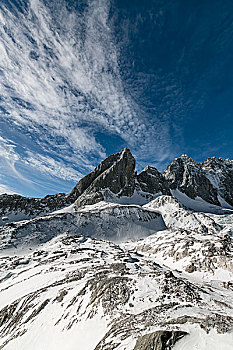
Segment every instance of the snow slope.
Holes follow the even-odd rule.
[[[60,235],[31,252],[26,254],[8,256],[5,251],[1,253],[0,292],[0,346],[7,350],[24,349],[70,349],[95,350],[106,349],[134,349],[139,336],[160,330],[184,331],[191,334],[176,344],[182,349],[188,344],[203,350],[203,338],[198,335],[202,334],[208,340],[208,333],[212,328],[217,331],[211,331],[226,349],[231,338],[230,331],[233,319],[232,310],[233,299],[230,282],[196,280],[190,274],[174,270],[172,266],[168,268],[161,258],[159,264],[154,255],[150,255],[139,248],[144,241],[117,244],[85,237]]]
[[[26,247],[35,246],[47,241],[60,234],[75,235],[80,234],[87,236],[95,237],[101,239],[107,239],[115,241],[120,241],[130,239],[137,239],[147,236],[156,231],[166,229],[162,216],[158,212],[135,205],[122,205],[114,203],[101,202],[94,205],[87,206],[77,211],[73,211],[73,206],[58,211],[45,216],[6,225],[0,229],[0,234],[1,240],[0,245],[0,249],[7,248],[16,248],[25,249]]]
[[[178,159],[162,175],[153,167],[146,167],[138,176],[135,172],[135,161],[129,150],[125,150],[109,157],[79,182],[69,194],[60,194],[39,199],[29,199],[15,196],[3,198],[2,216],[7,214],[9,221],[20,220],[9,224],[4,218],[0,230],[0,349],[13,350],[76,350],[140,350],[149,349],[202,350],[233,349],[233,212],[230,205],[232,165],[231,161],[211,159],[202,164],[197,163],[185,155]],[[11,203],[12,198],[19,202]]]

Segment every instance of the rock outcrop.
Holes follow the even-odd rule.
[[[218,193],[221,197],[226,202],[231,206],[233,206],[233,160],[212,157],[201,163],[202,167],[206,174],[206,175],[210,180],[213,186],[217,189]]]
[[[142,199],[136,204],[144,204],[154,199],[159,195],[172,195],[174,190],[178,190],[191,199],[200,198],[209,204],[227,208],[233,207],[233,161],[226,159],[208,158],[205,162],[201,163],[196,162],[186,155],[183,155],[172,162],[162,174],[154,167],[148,166],[138,174],[135,171],[135,160],[129,149],[125,148],[120,152],[109,156],[103,161],[90,173],[80,180],[70,193],[61,193],[53,195],[49,195],[43,198],[31,198],[18,195],[10,195],[6,194],[0,195],[0,225],[10,222],[25,219],[29,219],[38,216],[44,215],[52,212],[74,203],[76,210],[90,204],[94,204],[103,200],[122,203],[129,204],[135,204],[134,199],[134,195]],[[127,200],[121,201],[123,197],[131,199],[127,202]]]
[[[103,190],[106,196],[109,191],[109,195],[114,194],[120,196],[132,196],[135,188],[135,160],[128,148],[124,148],[121,152],[109,156],[89,174],[83,178],[71,192],[77,199],[75,203],[75,207],[78,208],[85,205],[96,203],[104,199]]]
[[[218,198],[218,194],[217,189],[213,186],[206,173],[202,168],[201,164],[197,163],[186,155],[182,155],[181,157],[174,160],[167,168],[163,173],[164,177],[168,182],[169,188],[173,190],[177,189],[184,193],[192,199],[199,197],[211,204],[220,205]]]
[[[147,166],[144,170],[137,175],[137,179],[139,186],[140,189],[144,192],[150,193],[153,194],[158,194],[158,193],[166,195],[166,194],[170,195],[170,190],[168,184],[168,183],[165,178],[156,168],[149,166]]]
[[[25,197],[20,195],[14,194],[12,195],[8,194],[4,194],[0,195],[0,225],[8,222],[17,221],[25,219],[29,219],[38,216],[45,215],[45,214],[62,208],[73,203],[74,199],[69,194],[63,193],[52,195],[48,195],[43,198],[39,198]]]
[[[137,342],[134,348],[134,350],[161,350],[172,349],[176,342],[187,334],[186,332],[176,331],[169,331],[163,330],[165,331],[158,331],[142,336],[137,339]]]

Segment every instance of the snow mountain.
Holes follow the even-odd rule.
[[[54,195],[48,195],[43,198],[31,198],[18,195],[10,195],[6,194],[0,195],[0,224],[28,219],[46,214],[63,208],[74,203],[77,208],[90,204],[94,204],[103,200],[116,203],[127,204],[145,204],[160,195],[172,195],[189,208],[197,210],[200,206],[203,212],[205,205],[208,212],[211,208],[216,212],[220,208],[233,209],[233,161],[228,159],[224,160],[220,158],[208,158],[204,163],[197,163],[186,155],[183,155],[172,162],[162,174],[154,167],[148,166],[138,174],[135,171],[135,160],[129,149],[125,148],[120,152],[109,156],[102,162],[90,173],[80,180],[70,193],[61,193]]]
[[[174,160],[163,173],[148,165],[139,175],[135,170],[135,159],[127,148],[120,152],[109,156],[89,174],[79,181],[70,193],[50,195],[40,199],[5,194],[0,196],[1,223],[0,236],[0,349],[13,350],[45,349],[92,350],[163,350],[167,349],[184,350],[215,350],[219,349],[232,350],[233,338],[233,247],[232,243],[233,225],[233,161],[211,158],[202,163],[197,163],[185,155]]]

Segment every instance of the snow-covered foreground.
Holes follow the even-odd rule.
[[[231,232],[233,228],[232,215],[220,215],[197,213],[186,209],[174,198],[167,196],[161,196],[145,206],[125,205],[103,202],[85,207],[75,212],[72,206],[46,216],[4,226],[1,232],[0,281],[0,349],[13,350],[72,349],[91,350],[109,349],[130,350],[149,349],[150,344],[157,344],[153,349],[165,349],[166,343],[176,350],[215,350],[220,349],[229,350],[233,348],[233,277]],[[127,237],[135,240],[125,241]],[[99,239],[108,238],[108,241]]]
[[[190,334],[185,337],[185,338],[181,340],[175,345],[173,349],[176,350],[232,350],[233,346],[233,331],[232,333],[224,334],[219,334],[213,329],[208,332],[208,333],[198,327],[196,328],[198,329],[191,330]]]

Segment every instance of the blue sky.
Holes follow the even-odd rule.
[[[148,164],[163,170],[174,158],[186,153],[198,161],[214,156],[232,159],[233,141],[232,135],[233,93],[233,1],[155,0],[142,1],[136,0],[84,0],[80,1],[58,0],[1,0],[0,8],[0,192],[14,192],[31,196],[43,196],[49,193],[68,192],[82,176],[91,171],[103,158],[128,146],[137,160],[138,171]]]

